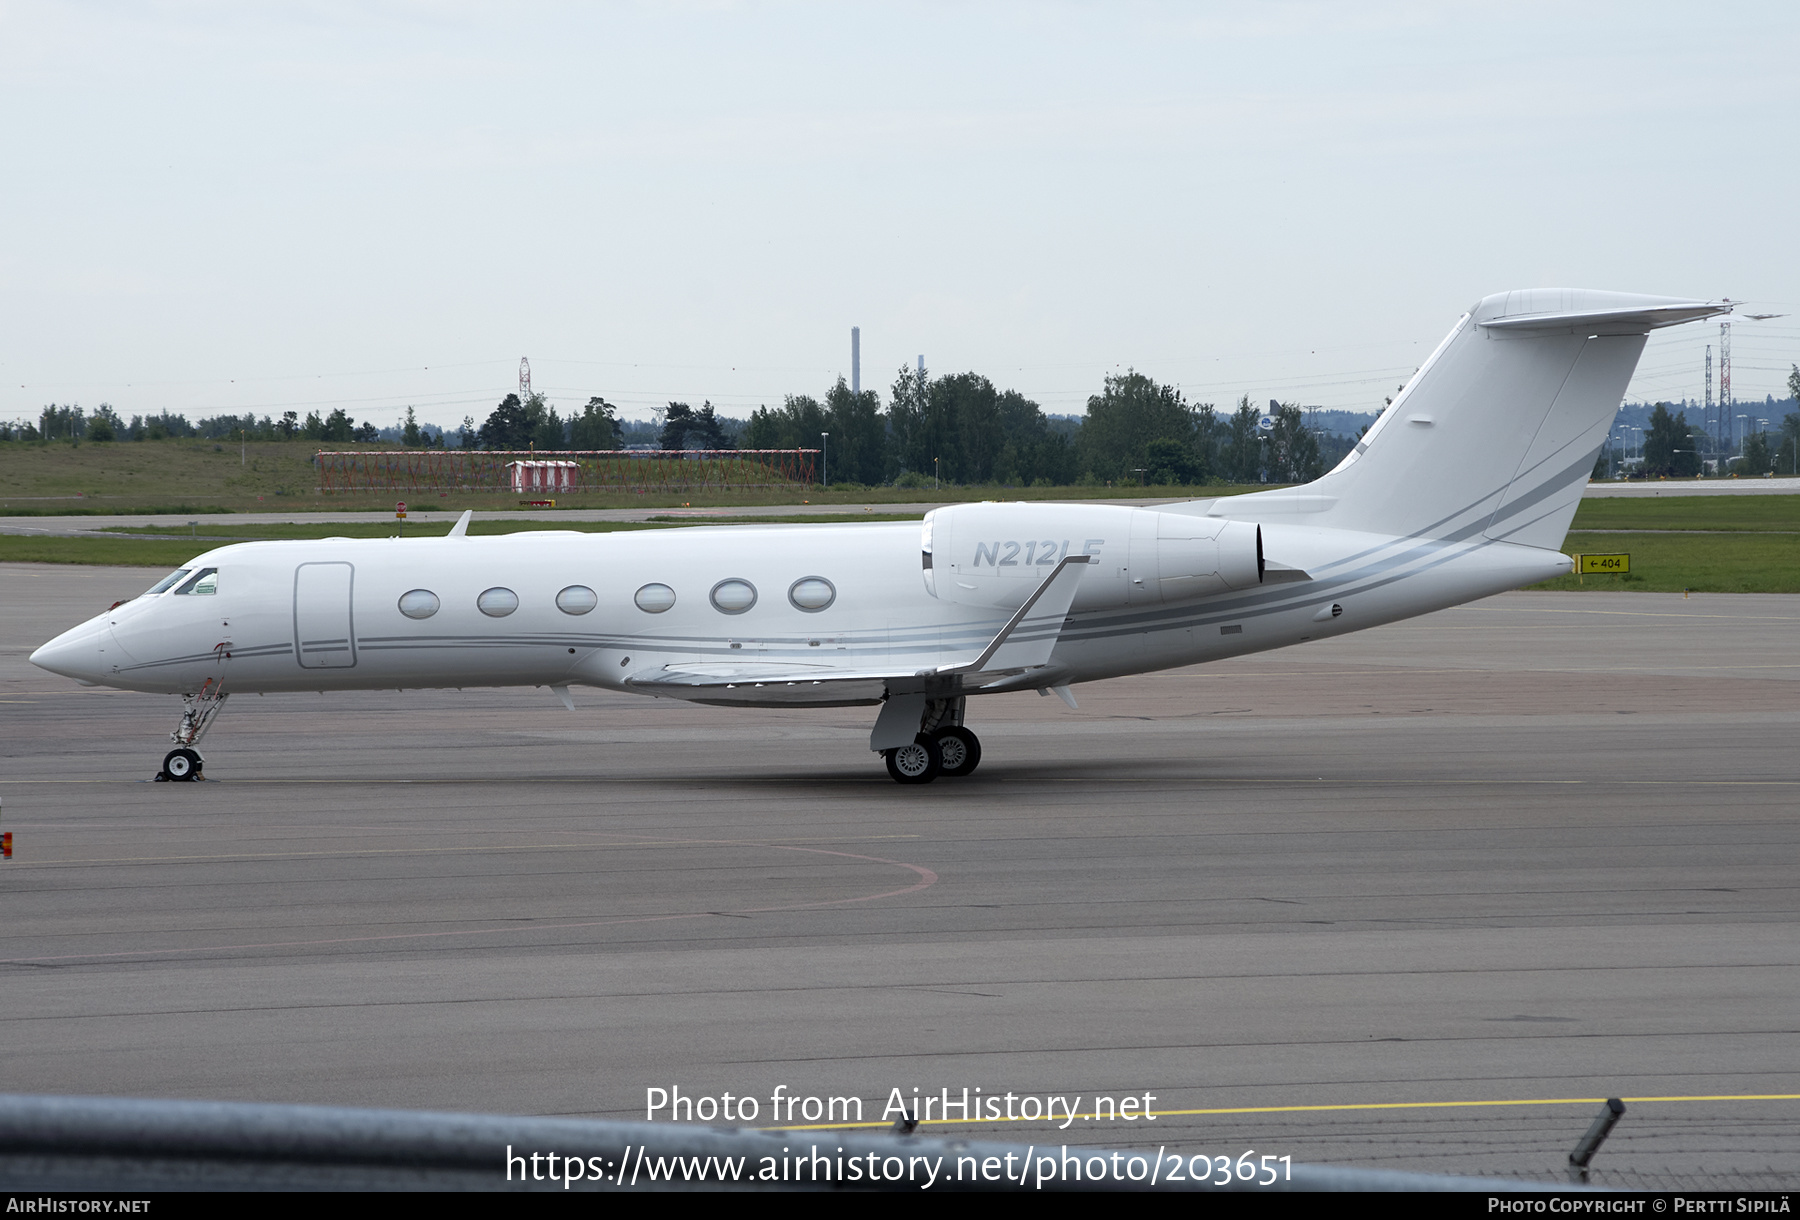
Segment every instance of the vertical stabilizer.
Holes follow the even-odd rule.
[[[1462,541],[1480,536],[1549,549],[1559,548],[1651,329],[1727,312],[1731,304],[1568,289],[1505,292],[1483,299],[1466,314],[1347,457],[1334,470],[1308,486],[1214,502],[1212,514],[1256,520],[1283,520],[1411,537]]]

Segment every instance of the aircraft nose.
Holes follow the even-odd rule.
[[[32,663],[53,673],[91,683],[102,681],[111,665],[105,650],[111,642],[109,626],[102,617],[81,625],[61,634],[34,651],[29,658]]]

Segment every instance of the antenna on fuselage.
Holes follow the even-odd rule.
[[[472,518],[472,509],[463,511],[461,516],[448,532],[447,537],[465,537]]]

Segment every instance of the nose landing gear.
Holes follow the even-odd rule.
[[[162,768],[154,778],[155,782],[191,782],[203,780],[203,758],[193,747],[205,732],[228,696],[222,690],[219,680],[208,678],[197,694],[183,694],[183,712],[177,729],[170,735],[177,748],[165,755]]]

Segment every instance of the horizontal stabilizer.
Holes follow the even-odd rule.
[[[1732,303],[1652,299],[1653,303],[1616,307],[1528,312],[1494,318],[1478,324],[1485,330],[1500,332],[1571,333],[1578,329],[1594,335],[1644,334],[1651,330],[1710,317],[1730,310]]]

